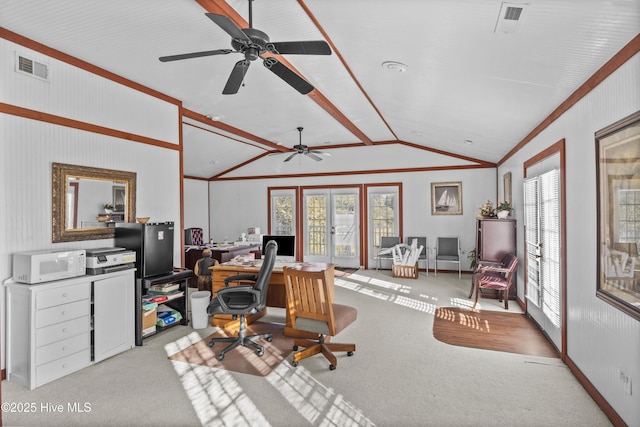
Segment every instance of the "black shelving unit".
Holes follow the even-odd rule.
[[[135,342],[136,346],[143,346],[143,339],[152,336],[176,325],[188,325],[188,281],[193,275],[193,271],[188,269],[176,269],[173,272],[152,277],[140,278],[136,280],[136,288],[135,305],[136,313],[135,336]],[[183,316],[180,321],[165,327],[157,327],[155,334],[150,334],[144,337],[142,335],[142,296],[146,294],[150,286],[165,283],[180,283],[179,289],[183,292],[182,296],[169,300],[159,303],[166,306],[177,311]]]

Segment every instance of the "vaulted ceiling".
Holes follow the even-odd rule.
[[[604,64],[638,34],[640,27],[640,2],[636,0],[533,0],[509,2],[494,0],[256,0],[252,1],[252,27],[267,33],[272,42],[325,40],[333,50],[331,55],[268,54],[307,80],[315,89],[303,95],[256,59],[250,66],[236,95],[221,94],[233,67],[243,56],[238,52],[167,62],[158,61],[162,56],[231,48],[231,35],[204,13],[223,15],[242,29],[250,21],[248,0],[113,0],[102,2],[79,0],[3,0],[0,4],[0,26],[18,34],[183,101],[185,112],[183,133],[185,177],[224,179],[415,170],[430,167],[486,167],[497,163]],[[320,162],[302,154],[284,162],[298,142],[325,153]]]

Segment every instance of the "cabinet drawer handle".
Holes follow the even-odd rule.
[[[68,295],[65,291],[62,295],[62,297],[65,297],[65,299]]]
[[[62,332],[64,333],[68,332],[68,329],[67,328],[63,328]]]
[[[62,368],[65,369],[67,368],[67,364],[66,363],[62,365]]]
[[[62,311],[61,314],[63,316],[64,316],[68,313],[66,311]]]
[[[67,351],[68,347],[67,346],[63,346],[62,350],[65,351]]]

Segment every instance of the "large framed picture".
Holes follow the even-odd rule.
[[[431,201],[432,215],[462,215],[462,182],[444,182],[442,183],[431,183]]]
[[[598,263],[597,296],[610,303],[640,321],[640,111],[596,133],[597,208],[598,220]]]

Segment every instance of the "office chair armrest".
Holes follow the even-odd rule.
[[[223,296],[230,294],[237,293],[248,294],[252,294],[254,303],[259,296],[259,291],[255,290],[252,286],[248,285],[239,285],[241,286],[236,286],[219,289],[216,293],[216,298],[219,303],[221,308],[225,311],[229,311],[229,308],[225,302]]]
[[[228,287],[230,282],[243,281],[251,281],[255,282],[257,279],[257,275],[253,274],[245,273],[227,277],[224,281],[225,287]]]

